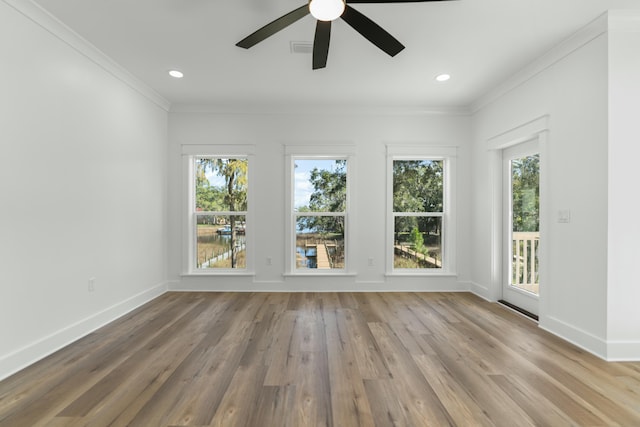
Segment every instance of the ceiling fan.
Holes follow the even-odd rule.
[[[308,4],[303,5],[286,14],[264,26],[237,43],[236,46],[248,49],[297,21],[310,13],[317,21],[313,46],[312,69],[317,69],[326,67],[330,40],[331,22],[337,18],[341,18],[368,40],[392,57],[405,48],[401,43],[381,27],[363,14],[352,8],[349,4],[358,3],[392,3],[415,2],[448,1],[447,0],[318,0],[310,0]]]

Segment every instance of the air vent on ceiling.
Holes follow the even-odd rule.
[[[300,54],[309,54],[313,52],[313,44],[312,42],[304,41],[291,41],[290,44],[291,53]]]

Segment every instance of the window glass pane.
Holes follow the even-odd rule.
[[[209,158],[196,158],[195,163],[195,196],[196,211],[212,212],[217,211],[247,211],[247,169],[248,163],[247,159]]]
[[[345,253],[344,236],[344,216],[300,216],[296,218],[296,269],[345,269],[344,255]]]
[[[396,216],[394,228],[394,268],[403,269],[442,268],[442,217],[410,216]]]
[[[443,212],[443,160],[393,160],[393,212]]]
[[[294,167],[294,210],[298,212],[344,212],[346,207],[347,161],[343,159],[296,159]]]
[[[539,154],[529,156],[511,160],[512,206],[513,216],[512,218],[513,232],[539,232]]]
[[[228,269],[235,268],[242,269],[246,268],[246,252],[245,229],[246,216],[242,215],[197,215],[197,249],[197,268],[206,269],[224,268]]]
[[[511,239],[512,243],[511,270],[511,276],[510,285],[538,295],[539,289],[539,242],[540,238],[539,227],[539,154],[510,160],[511,172],[511,202],[512,218]]]

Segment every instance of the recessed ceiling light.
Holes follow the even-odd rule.
[[[435,77],[435,80],[439,82],[443,82],[447,81],[452,77],[448,74],[440,74]]]
[[[182,78],[184,75],[181,71],[177,70],[171,70],[167,73],[169,73],[169,75],[175,78]]]

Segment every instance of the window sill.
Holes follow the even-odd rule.
[[[417,271],[411,271],[409,272],[399,272],[385,273],[385,277],[456,277],[459,275],[454,272],[449,272],[441,271],[443,272]]]
[[[255,272],[243,271],[236,272],[227,270],[222,271],[213,271],[195,272],[183,273],[179,276],[184,277],[201,277],[222,276],[231,276],[246,277],[250,277],[255,276]]]
[[[283,277],[328,277],[326,276],[335,277],[356,277],[358,273],[346,272],[319,272],[313,271],[315,272],[297,272],[283,273]]]

